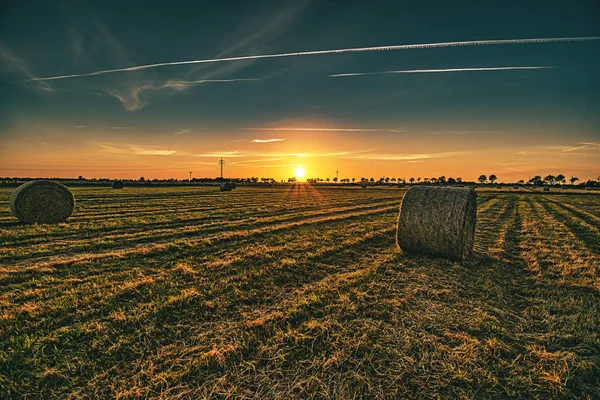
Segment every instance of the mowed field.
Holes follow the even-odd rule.
[[[66,224],[21,226],[8,212],[9,189],[0,189],[0,398],[22,397],[121,398],[361,398],[515,397],[522,398],[600,398],[600,196],[591,193],[579,194],[506,191],[478,191],[478,220],[475,256],[463,265],[445,260],[405,254],[395,245],[395,228],[403,189],[315,188],[299,184],[288,188],[239,188],[230,193],[220,193],[217,188],[74,188],[76,211]]]

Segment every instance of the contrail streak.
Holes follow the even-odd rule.
[[[511,67],[484,67],[462,68],[440,69],[427,69],[405,70],[397,70],[377,72],[353,73],[345,73],[329,75],[329,77],[341,77],[362,76],[371,75],[394,74],[409,74],[432,73],[450,73],[457,72],[480,71],[494,71],[517,70],[529,70],[546,69],[555,68],[552,66],[513,66]]]
[[[491,40],[463,41],[416,44],[381,46],[338,49],[296,52],[274,54],[254,55],[209,59],[167,62],[142,65],[130,67],[95,71],[90,73],[63,75],[50,77],[35,78],[20,81],[18,82],[37,81],[45,81],[81,77],[102,75],[112,73],[134,71],[167,66],[210,63],[237,61],[289,57],[308,56],[330,54],[351,53],[375,51],[388,51],[418,49],[427,49],[460,46],[498,45],[511,44],[527,44],[544,43],[567,42],[575,42],[599,40],[600,37],[565,37],[561,38],[535,38],[525,39]]]

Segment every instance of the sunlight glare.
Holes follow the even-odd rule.
[[[294,173],[296,178],[299,179],[304,178],[305,174],[305,170],[303,167],[299,167],[295,169]]]

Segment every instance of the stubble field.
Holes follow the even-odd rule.
[[[21,225],[8,213],[9,188],[0,190],[0,398],[22,397],[121,398],[147,397],[182,398],[225,397],[240,398],[432,398],[441,397],[600,398],[600,195],[478,190],[478,219],[475,256],[463,265],[445,260],[404,254],[395,245],[395,227],[403,189],[314,188],[299,184],[288,188],[239,188],[228,194],[213,188],[74,188],[76,211],[65,225]]]

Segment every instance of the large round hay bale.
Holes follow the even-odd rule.
[[[114,189],[123,189],[124,187],[124,182],[122,181],[114,181],[111,186]]]
[[[232,182],[230,183],[231,189],[236,189],[237,186],[235,182]]]
[[[549,192],[550,190],[550,186],[544,186],[543,189],[544,192]]]
[[[20,186],[13,191],[10,197],[10,207],[11,213],[23,223],[56,223],[65,221],[72,213],[74,209],[75,201],[73,194],[67,187],[55,182],[43,180],[39,180],[26,183]]]
[[[471,254],[474,242],[477,209],[476,194],[473,189],[446,187],[415,186],[409,189],[402,200],[397,229],[397,243],[404,251],[444,257],[458,261],[463,261]]]
[[[229,182],[225,182],[220,184],[220,191],[230,191],[232,190],[232,186],[231,185]]]

